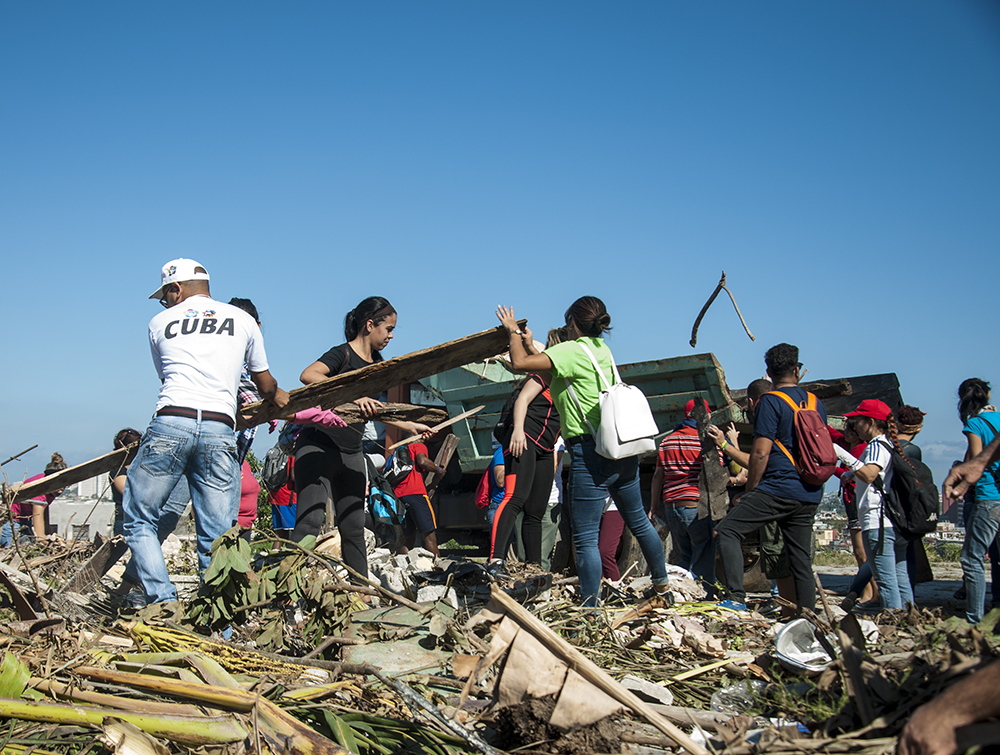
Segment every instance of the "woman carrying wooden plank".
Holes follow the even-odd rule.
[[[345,563],[361,575],[368,576],[364,536],[366,471],[362,447],[363,421],[343,427],[330,427],[319,424],[308,424],[299,434],[295,447],[296,522],[291,539],[297,542],[309,535],[318,535],[323,522],[327,498],[333,499],[336,523],[342,539],[342,552]],[[363,368],[383,359],[381,353],[391,340],[397,324],[397,312],[385,298],[374,296],[365,299],[346,315],[344,326],[345,343],[333,347],[302,371],[300,381],[307,385],[335,375]],[[382,405],[377,395],[355,399],[365,417],[373,417]],[[421,423],[403,421],[385,423],[399,428],[409,434],[427,433],[431,428]]]

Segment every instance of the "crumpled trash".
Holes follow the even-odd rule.
[[[713,694],[710,700],[710,709],[714,712],[732,715],[739,715],[749,710],[753,703],[753,695],[766,687],[765,683],[759,680],[743,680],[719,690]]]
[[[834,660],[816,637],[814,625],[803,617],[789,622],[778,632],[775,640],[776,656],[780,663],[790,670],[798,672],[818,672],[827,668]],[[833,646],[837,639],[831,637],[830,642]]]

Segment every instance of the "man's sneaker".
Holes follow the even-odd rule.
[[[643,601],[657,597],[663,600],[667,607],[673,607],[676,601],[674,595],[669,589],[669,585],[651,586],[645,589],[640,597]]]
[[[872,614],[881,612],[883,610],[879,601],[870,601],[856,605],[855,610],[860,613],[867,613]]]
[[[781,614],[782,610],[781,606],[771,598],[756,609],[756,611],[766,618],[772,618]]]
[[[717,603],[718,607],[736,611],[745,612],[748,610],[746,604],[734,601],[735,600],[727,599]]]
[[[487,575],[494,580],[507,580],[510,576],[505,567],[505,563],[502,561],[492,561],[486,567]]]

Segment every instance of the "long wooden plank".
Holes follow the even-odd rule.
[[[290,403],[280,411],[265,401],[249,405],[240,413],[248,427],[313,407],[332,408],[363,396],[376,394],[395,386],[419,380],[446,370],[493,356],[506,350],[510,338],[502,325],[491,329],[429,348],[383,361],[353,372],[345,373],[290,391]],[[4,497],[16,502],[35,497],[119,468],[126,457],[127,449],[119,449],[105,455],[27,484],[4,489]],[[523,328],[528,320],[519,320],[518,325]]]
[[[709,755],[707,750],[692,740],[687,734],[665,719],[647,704],[617,682],[598,666],[494,584],[491,588],[491,597],[524,629],[528,631],[548,649],[589,682],[604,692],[642,716],[670,739],[693,755]]]
[[[283,415],[312,407],[330,408],[369,395],[374,395],[398,385],[419,380],[440,372],[493,356],[506,350],[509,343],[509,337],[502,326],[370,365],[362,369],[337,375],[291,391],[289,405],[281,411],[265,401],[246,406],[240,413],[251,426]],[[527,321],[522,319],[518,325],[523,328]]]
[[[132,446],[116,450],[97,458],[44,477],[30,483],[3,489],[5,498],[10,497],[11,502],[17,502],[62,489],[72,484],[121,468],[130,449],[138,445],[138,442]]]

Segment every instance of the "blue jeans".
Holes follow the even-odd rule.
[[[188,480],[182,476],[175,485],[161,511],[157,526],[157,539],[162,544],[169,535],[173,533],[191,498]],[[127,565],[122,578],[123,583],[134,584],[140,582],[137,569],[137,561],[133,557]],[[116,516],[113,526],[113,535],[125,536],[124,511],[119,519],[116,511]]]
[[[716,549],[712,533],[714,524],[709,516],[703,519],[697,519],[698,507],[682,507],[668,507],[665,512],[665,517],[674,542],[680,550],[680,560],[677,565],[692,572],[697,580],[701,582],[706,591],[706,597],[710,600],[714,598],[716,577],[715,571]]]
[[[913,595],[909,580],[906,557],[907,541],[901,537],[897,537],[892,527],[885,526],[881,554],[878,547],[879,529],[865,530],[863,534],[866,558],[879,589],[880,603],[884,609],[903,609],[907,603],[913,603]]]
[[[967,522],[965,539],[959,560],[962,566],[965,578],[966,596],[966,620],[973,624],[978,624],[982,619],[984,611],[985,585],[984,559],[1000,528],[1000,500],[976,500],[972,505],[972,511]]]
[[[18,523],[19,543],[34,542],[34,532],[30,520],[26,524]],[[13,531],[12,522],[8,521],[0,529],[0,547],[5,547],[11,544],[13,540]]]
[[[202,573],[209,565],[212,542],[231,527],[234,496],[240,485],[240,474],[233,430],[223,423],[181,417],[168,416],[153,418],[142,439],[136,458],[129,467],[123,499],[125,519],[124,530],[140,580],[151,602],[176,601],[176,591],[169,579],[158,536],[160,519],[164,514],[165,504],[180,479],[185,476],[189,485],[195,513],[199,566]]]
[[[577,564],[584,606],[596,607],[602,574],[602,565],[599,547],[599,528],[606,498],[610,494],[627,526],[637,541],[649,567],[653,584],[659,586],[669,583],[661,541],[648,518],[641,499],[638,456],[615,460],[604,458],[596,453],[594,439],[588,435],[569,440],[569,449],[571,453],[570,510]]]
[[[987,552],[990,562],[992,601],[992,607],[1000,607],[1000,544],[997,539],[994,539]],[[975,507],[975,497],[967,495],[965,503],[963,507],[963,526],[967,531],[969,527],[969,522]]]

